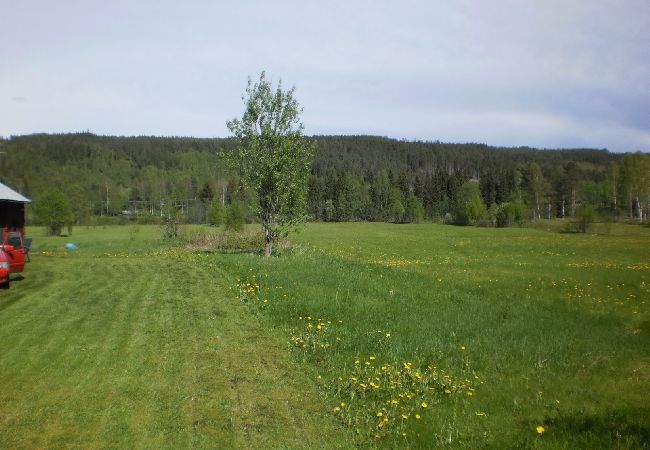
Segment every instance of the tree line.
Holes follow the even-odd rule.
[[[387,221],[399,223],[440,220],[462,224],[479,224],[503,226],[527,220],[573,217],[582,209],[589,208],[603,216],[620,219],[647,220],[650,207],[650,156],[639,152],[623,154],[591,149],[559,150],[491,147],[483,144],[456,144],[436,142],[403,141],[373,136],[314,136],[309,138],[316,148],[308,182],[307,209],[312,219],[326,221]],[[245,190],[236,174],[229,172],[226,160],[235,148],[235,141],[229,138],[137,137],[100,136],[89,133],[43,134],[13,137],[0,141],[0,179],[33,199],[35,211],[40,200],[57,192],[66,198],[70,206],[69,221],[80,225],[103,217],[157,221],[171,208],[189,222],[206,223],[224,216],[219,212],[235,202],[246,220],[254,220],[254,215],[246,213],[257,199]],[[31,211],[33,224],[39,218]]]

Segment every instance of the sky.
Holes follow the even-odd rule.
[[[408,140],[482,143],[499,146],[526,146],[542,148],[606,148],[612,151],[650,151],[650,0],[555,0],[319,1],[298,1],[100,0],[0,0],[0,136],[88,131],[98,134],[215,137],[230,136],[225,122],[243,114],[242,98],[249,76],[255,80],[263,69],[270,79],[296,89],[306,135],[349,134],[375,135]]]

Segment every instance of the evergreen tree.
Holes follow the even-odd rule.
[[[235,197],[232,202],[228,206],[225,211],[224,223],[226,230],[240,231],[244,228],[245,218],[245,211],[244,206],[240,200]]]
[[[225,207],[219,198],[213,200],[208,213],[208,223],[211,225],[216,226],[220,225],[224,223],[225,215]]]
[[[405,218],[405,212],[404,197],[401,190],[395,186],[390,189],[387,211],[388,220],[394,223],[403,223]]]

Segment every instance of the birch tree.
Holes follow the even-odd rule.
[[[257,196],[256,214],[263,227],[265,236],[264,255],[270,257],[274,241],[278,236],[285,235],[293,228],[306,220],[307,186],[315,145],[306,141],[302,134],[303,126],[300,120],[302,109],[294,96],[295,88],[285,91],[280,80],[275,89],[262,71],[258,81],[253,83],[250,77],[245,93],[242,97],[245,106],[243,116],[227,122],[227,126],[237,140],[237,148],[232,156],[231,161],[245,185],[253,190]]]

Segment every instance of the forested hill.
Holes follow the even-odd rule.
[[[319,150],[313,166],[313,173],[320,176],[333,172],[352,171],[361,176],[382,171],[404,172],[412,176],[417,174],[426,175],[442,170],[449,172],[460,172],[478,179],[485,171],[506,170],[525,167],[532,163],[536,163],[544,170],[552,171],[556,166],[563,166],[571,162],[595,165],[603,169],[613,162],[620,160],[621,155],[611,153],[606,150],[582,149],[560,150],[543,150],[524,147],[513,148],[493,147],[483,144],[470,143],[464,144],[396,140],[383,137],[365,136],[317,136]]]
[[[406,213],[408,208],[416,208],[415,214],[436,217],[452,212],[462,186],[470,180],[478,182],[483,203],[488,207],[517,199],[528,207],[527,214],[553,217],[564,214],[568,205],[572,211],[582,202],[594,203],[599,208],[620,208],[632,211],[632,195],[622,199],[619,170],[627,156],[594,149],[553,150],[491,147],[483,144],[459,144],[403,141],[373,136],[313,136],[318,144],[310,182],[310,214],[318,220],[377,220],[410,221],[418,218]],[[229,202],[236,182],[228,172],[221,154],[233,149],[236,143],[229,138],[137,137],[99,136],[89,133],[51,135],[43,134],[13,137],[0,143],[0,179],[37,201],[40,195],[52,189],[63,191],[76,207],[75,221],[79,222],[92,215],[117,215],[127,211],[150,211],[154,216],[163,201],[178,203],[191,221],[200,221],[213,197]],[[645,160],[647,156],[627,155]]]
[[[493,147],[482,144],[455,144],[435,142],[407,141],[371,136],[315,136],[311,138],[318,142],[318,149],[313,168],[314,175],[323,175],[330,172],[352,171],[360,175],[386,170],[403,171],[411,174],[433,172],[442,168],[452,171],[460,171],[477,175],[483,170],[504,169],[536,163],[543,167],[574,162],[582,162],[605,166],[620,159],[622,155],[594,149],[544,150],[525,147],[511,148]],[[150,136],[128,137],[100,136],[89,133],[71,134],[41,134],[13,137],[0,143],[4,151],[13,154],[10,160],[24,156],[34,157],[58,165],[110,155],[113,160],[125,159],[131,162],[138,168],[149,166],[173,168],[178,165],[178,154],[188,152],[204,152],[213,154],[234,149],[234,140],[226,138],[148,137]]]

